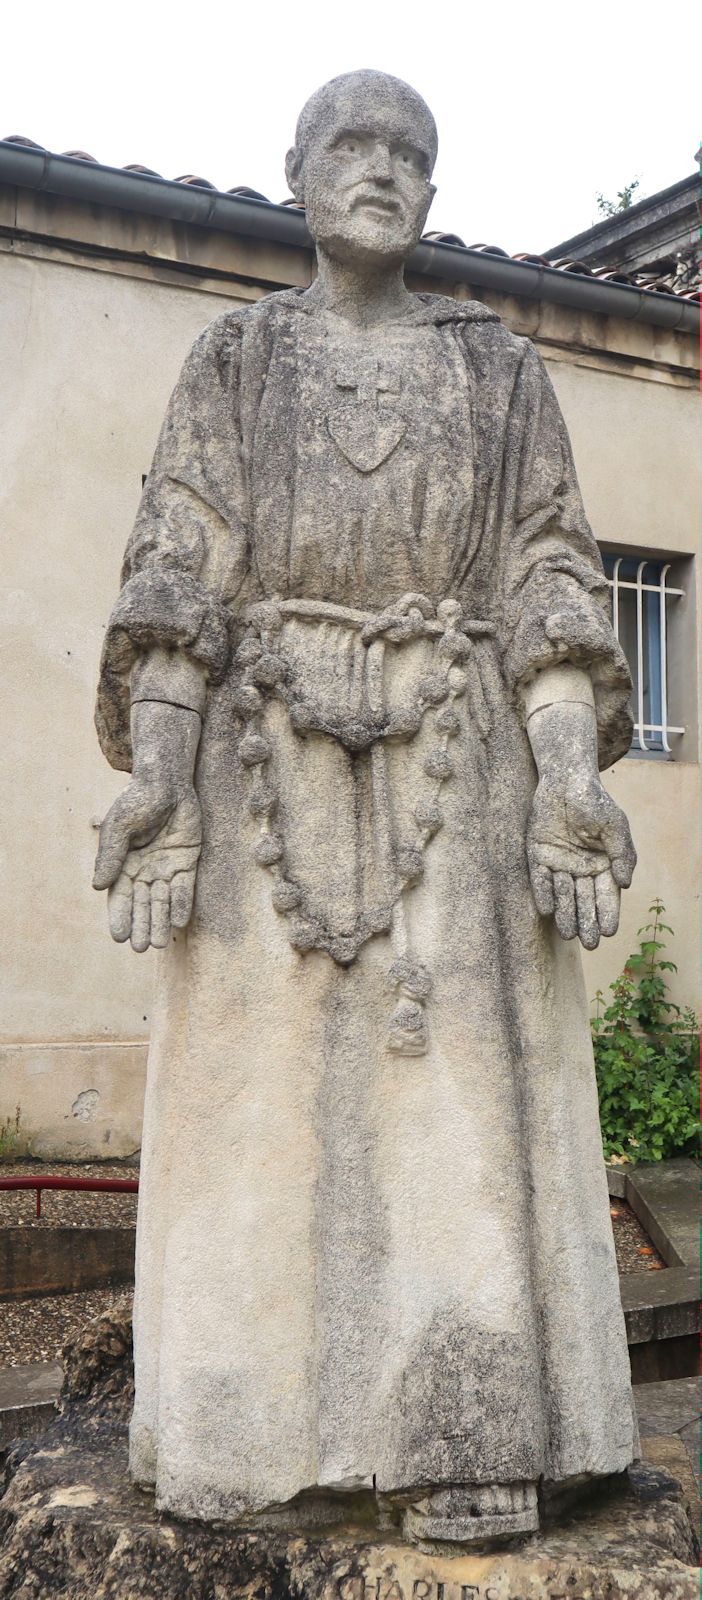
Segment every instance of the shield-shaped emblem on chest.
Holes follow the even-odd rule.
[[[372,370],[342,372],[337,375],[336,388],[346,395],[345,402],[331,408],[326,419],[329,434],[345,458],[359,471],[365,474],[372,472],[390,457],[405,434],[407,426],[405,419],[390,409],[393,396],[399,394],[400,385],[376,363]]]

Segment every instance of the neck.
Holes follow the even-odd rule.
[[[318,276],[317,294],[328,309],[356,324],[367,325],[394,320],[406,313],[415,301],[404,285],[404,264],[400,262],[384,267],[373,264],[343,263],[328,255],[319,244],[317,250]]]

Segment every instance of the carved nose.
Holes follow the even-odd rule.
[[[389,150],[381,148],[374,149],[370,164],[370,175],[375,182],[386,185],[394,180]]]

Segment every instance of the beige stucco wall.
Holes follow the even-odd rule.
[[[14,1129],[16,1107],[20,1110],[19,1135],[12,1152],[17,1155],[30,1154],[41,1161],[102,1159],[113,1160],[132,1157],[140,1148],[147,1044],[114,1042],[103,1039],[93,1042],[38,1042],[0,1046],[0,1069],[2,1121],[9,1116]]]
[[[187,350],[201,328],[232,300],[188,289],[168,292],[151,282],[3,254],[0,317],[1,366],[7,380],[0,388],[0,519],[3,530],[3,757],[0,791],[3,825],[3,929],[1,1037],[6,1046],[0,1071],[0,1123],[21,1104],[22,1122],[38,1153],[49,1153],[46,1141],[51,1095],[55,1094],[57,1126],[66,1130],[65,1149],[100,1155],[125,1152],[139,1142],[140,1098],[151,995],[151,959],[114,944],[107,935],[105,900],[90,889],[96,825],[125,781],[101,757],[91,719],[101,638],[118,586],[121,559],[167,399]],[[71,1107],[81,1092],[95,1088],[101,1097],[88,1120],[72,1116]],[[117,1040],[138,1048],[114,1049]]]
[[[699,819],[700,803],[700,768],[697,764],[627,759],[616,764],[605,777],[607,788],[629,817],[639,860],[632,886],[622,897],[622,913],[618,935],[602,943],[596,952],[582,953],[588,997],[592,1001],[598,988],[604,992],[620,973],[629,954],[637,948],[637,930],[651,920],[647,911],[656,898],[662,899],[675,936],[663,935],[669,945],[665,955],[679,966],[677,975],[668,974],[672,999],[700,1010],[700,885],[702,874]]]
[[[657,370],[647,376],[602,370],[580,361],[547,358],[547,363],[570,433],[576,465],[591,524],[598,540],[645,549],[695,553],[702,496],[702,456],[699,449],[699,394],[693,382],[673,383]]]
[[[107,936],[104,901],[90,887],[96,825],[124,781],[102,759],[92,727],[92,704],[102,633],[116,592],[121,558],[168,395],[193,337],[222,309],[263,292],[282,276],[280,250],[261,285],[180,276],[137,260],[138,228],[133,265],[40,245],[5,244],[0,255],[0,353],[5,380],[0,393],[0,499],[4,546],[4,760],[2,776],[4,938],[0,1035],[0,1123],[20,1104],[28,1147],[42,1157],[128,1154],[138,1145],[151,983],[151,959],[114,945]],[[695,396],[686,379],[659,364],[643,375],[568,346],[574,319],[564,311],[550,318],[544,349],[572,435],[578,470],[598,539],[683,553],[694,549],[700,493],[692,431]],[[636,886],[626,902],[622,934],[586,961],[588,993],[612,981],[653,894],[661,893],[677,933],[678,997],[693,1002],[697,995],[699,861],[695,851],[699,772],[696,763],[621,762],[607,781],[630,813],[640,855]],[[305,281],[305,261],[295,259],[290,281]],[[505,304],[505,313],[516,327],[523,312]],[[638,328],[636,351],[647,350],[645,330]],[[225,263],[219,238],[216,270]]]
[[[598,540],[637,551],[694,555],[697,546],[702,492],[702,454],[699,449],[699,398],[695,387],[672,380],[665,370],[642,375],[603,371],[579,361],[551,358],[547,363],[569,428],[578,474],[592,526]],[[618,763],[607,776],[607,787],[629,816],[639,857],[634,883],[623,897],[620,933],[583,958],[588,995],[606,990],[637,943],[637,930],[648,921],[648,908],[655,898],[663,899],[675,936],[666,954],[678,964],[678,974],[670,977],[671,993],[678,1003],[699,1006],[701,961],[700,918],[701,855],[700,850],[700,766],[697,760],[664,760],[630,757]],[[687,625],[688,672],[683,681],[670,681],[671,706],[692,735],[684,741],[672,739],[673,750],[696,756],[695,627]],[[686,596],[686,603],[699,618],[699,564],[696,573],[698,595]]]

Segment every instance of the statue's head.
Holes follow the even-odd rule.
[[[431,112],[419,94],[401,80],[378,71],[363,70],[336,77],[314,93],[303,108],[297,124],[295,144],[286,157],[286,177],[296,200],[305,205],[308,226],[318,245],[334,258],[351,263],[382,266],[407,259],[421,236],[434,193],[431,177],[437,151],[437,131]]]

